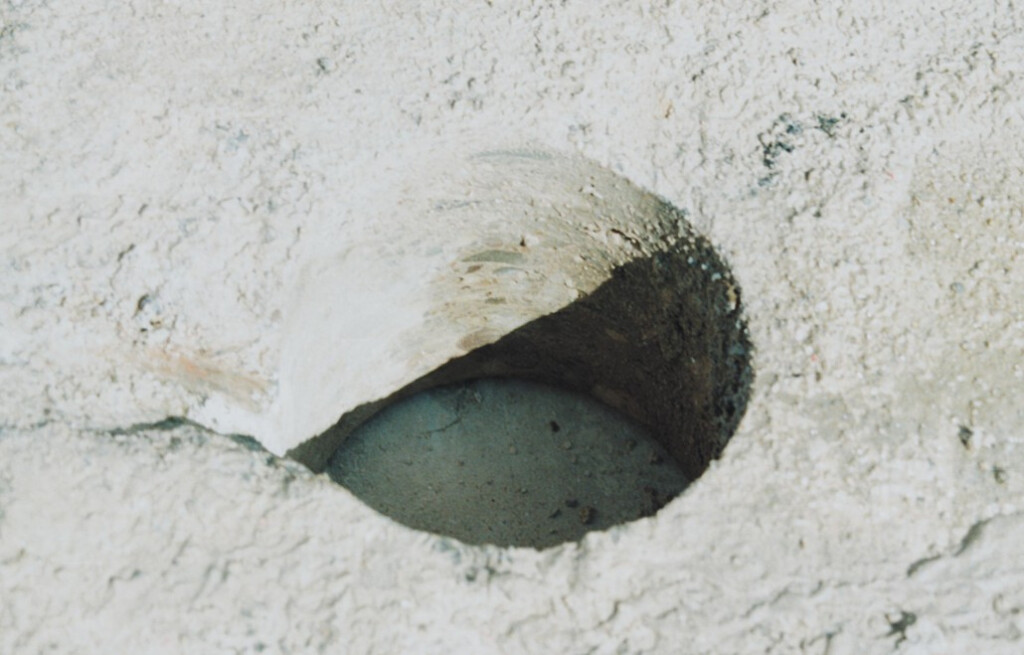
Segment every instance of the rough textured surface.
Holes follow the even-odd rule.
[[[164,4],[9,2],[0,5],[0,266],[0,652],[538,652],[1019,653],[1024,629],[1024,575],[1018,549],[1024,534],[1024,140],[1024,14],[1011,3],[771,2],[535,2],[513,8],[491,2]],[[684,209],[727,257],[744,291],[758,371],[747,415],[720,462],[656,517],[543,552],[467,547],[391,524],[321,477],[189,425],[156,431],[131,427],[184,414],[213,428],[246,433],[275,404],[283,311],[306,239],[344,243],[396,171],[437,142],[469,132],[482,141],[541,144],[590,157]]]

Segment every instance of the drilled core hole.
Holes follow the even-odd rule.
[[[297,334],[323,336],[307,348],[299,338],[292,356],[296,423],[311,423],[299,409],[336,397],[346,407],[333,427],[292,447],[287,454],[318,471],[325,470],[371,506],[407,525],[477,543],[546,547],[658,511],[721,454],[744,413],[753,373],[739,285],[709,242],[691,229],[685,213],[591,162],[536,152],[492,152],[445,169],[417,202],[405,201],[393,211],[423,211],[402,221],[403,231],[368,237],[365,243],[312,268],[294,325]]]

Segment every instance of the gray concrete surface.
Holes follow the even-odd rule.
[[[1024,415],[1024,102],[1024,13],[1012,3],[625,2],[229,3],[136,4],[13,0],[0,4],[0,424],[0,653],[115,652],[1020,653],[1024,626]],[[305,253],[362,232],[406,172],[444,143],[468,142],[496,147],[537,145],[586,157],[677,205],[725,256],[743,290],[757,374],[746,416],[719,461],[658,515],[544,551],[471,546],[399,526],[328,480],[227,434],[259,435],[279,401],[283,324]],[[211,430],[162,420],[181,415]]]
[[[653,515],[688,486],[690,481],[665,449],[640,425],[585,394],[520,380],[484,379],[426,391],[391,405],[354,432],[332,458],[327,470],[329,476],[379,512],[408,526],[452,537],[469,544],[547,548],[580,539],[591,530],[601,530]]]

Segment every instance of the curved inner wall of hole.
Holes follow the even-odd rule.
[[[649,429],[690,479],[695,479],[721,453],[745,410],[752,374],[749,360],[751,348],[741,316],[739,289],[710,246],[702,238],[691,245],[634,261],[616,269],[610,279],[589,295],[446,364],[388,396],[357,407],[345,414],[333,428],[295,449],[290,455],[317,470],[323,470],[332,454],[356,428],[386,406],[427,389],[484,377],[511,377],[547,383],[586,393],[626,414]]]

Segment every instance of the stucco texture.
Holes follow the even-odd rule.
[[[625,2],[162,2],[4,0],[0,13],[0,653],[337,653],[1020,653],[1024,647],[1024,10],[1010,2]],[[676,205],[727,261],[742,290],[756,372],[745,417],[719,460],[683,494],[655,515],[547,550],[470,546],[398,525],[362,504],[344,489],[246,438],[268,434],[280,403],[283,342],[298,274],[308,257],[386,220],[380,203],[399,201],[407,171],[460,144],[476,148],[541,147],[591,160]]]

